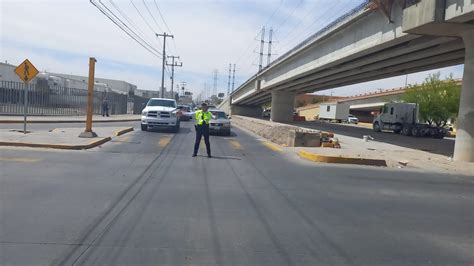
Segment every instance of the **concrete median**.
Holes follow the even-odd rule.
[[[133,127],[120,128],[114,127],[98,127],[93,130],[100,136],[96,138],[78,138],[79,134],[85,129],[81,128],[60,128],[52,130],[42,131],[35,131],[25,134],[20,131],[12,130],[0,130],[0,136],[2,140],[0,142],[0,146],[20,147],[43,148],[73,150],[82,150],[94,148],[108,142],[114,137],[123,135],[134,130]]]

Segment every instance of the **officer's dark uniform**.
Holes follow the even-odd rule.
[[[198,110],[195,115],[195,119],[196,123],[195,126],[196,132],[196,136],[194,148],[193,157],[197,155],[198,152],[201,139],[204,135],[204,139],[206,146],[208,157],[211,157],[211,152],[209,138],[209,124],[212,117],[212,113],[208,111],[204,112],[202,110]]]

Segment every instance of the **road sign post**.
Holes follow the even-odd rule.
[[[28,99],[28,93],[29,83],[39,72],[31,62],[27,59],[25,59],[19,66],[14,69],[14,73],[24,82],[24,129],[23,133],[26,134],[27,132],[26,128],[27,122],[28,102],[27,97]]]
[[[28,133],[27,132],[27,121],[28,103],[28,99],[27,101],[28,95],[28,84],[24,84],[24,128],[24,134]]]
[[[91,138],[98,137],[96,133],[92,131],[92,127],[93,105],[93,97],[95,76],[95,63],[98,61],[94,58],[93,57],[89,58],[89,71],[88,88],[87,109],[86,122],[86,126],[85,131],[80,134],[79,137],[87,138]]]

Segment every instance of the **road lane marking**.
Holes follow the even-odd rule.
[[[168,135],[165,135],[159,140],[158,145],[163,148],[167,146],[170,142],[172,137]]]
[[[277,145],[267,141],[263,141],[262,144],[268,148],[273,151],[280,152],[284,151],[283,150],[280,146]]]
[[[236,140],[229,140],[230,145],[235,149],[240,150],[244,149],[243,148],[241,144]]]
[[[11,162],[18,162],[33,163],[41,161],[41,160],[37,158],[33,158],[15,157],[0,157],[0,161]]]

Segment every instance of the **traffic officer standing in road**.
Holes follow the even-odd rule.
[[[196,157],[198,152],[201,139],[204,135],[204,140],[206,145],[207,153],[207,154],[210,159],[211,155],[211,152],[209,138],[209,124],[211,120],[212,117],[212,113],[208,111],[208,107],[206,103],[202,103],[201,108],[201,110],[197,110],[195,114],[195,122],[196,136],[193,155],[191,156]]]

